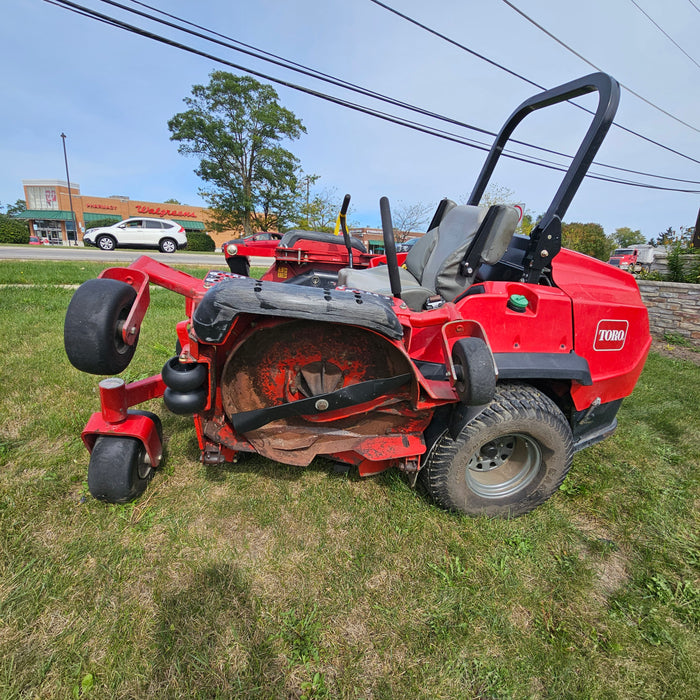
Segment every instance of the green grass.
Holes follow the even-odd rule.
[[[166,461],[141,499],[126,506],[105,505],[89,497],[86,485],[87,454],[78,436],[89,415],[98,408],[97,379],[72,369],[62,349],[62,324],[71,289],[17,286],[0,289],[0,357],[0,698],[16,698],[695,698],[700,684],[700,557],[698,518],[700,369],[691,363],[651,355],[636,391],[623,403],[615,436],[579,454],[560,492],[535,512],[511,522],[460,517],[442,512],[413,492],[397,472],[369,479],[338,475],[321,459],[305,469],[279,465],[258,457],[217,467],[201,465],[192,421],[169,414],[158,400],[149,406],[164,418]],[[185,318],[183,298],[166,292],[153,295],[133,363],[124,374],[130,381],[157,371],[172,353],[175,323]],[[100,271],[81,263],[1,263],[0,283],[75,284]]]
[[[119,267],[117,263],[109,264],[85,261],[67,262],[50,262],[2,260],[0,264],[0,284],[27,284],[48,285],[79,284],[98,275],[101,271],[110,266]],[[176,269],[184,270],[196,277],[203,278],[210,269],[216,269],[227,270],[224,258],[213,261],[216,265],[209,267],[205,267],[189,265],[171,265]]]
[[[35,261],[24,261],[0,260],[0,284],[67,285],[75,285],[95,277],[108,266],[120,266],[115,263],[108,265],[102,263],[83,261],[50,263]],[[211,269],[227,271],[228,267],[224,259],[220,257],[209,267],[185,264],[175,265],[170,266],[176,269],[183,270],[196,277],[203,278]],[[251,267],[251,276],[259,278],[265,273],[266,267]]]

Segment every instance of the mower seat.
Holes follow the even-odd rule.
[[[415,312],[423,309],[427,298],[438,295],[446,301],[452,301],[472,282],[481,263],[494,264],[502,257],[517,227],[519,216],[515,207],[500,205],[485,207],[466,205],[459,206],[450,202],[437,226],[423,236],[413,247],[407,256],[404,268],[399,268],[402,300]],[[340,270],[337,285],[391,296],[388,269],[386,265],[362,270],[344,268]]]

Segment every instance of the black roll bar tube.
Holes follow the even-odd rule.
[[[532,112],[597,90],[599,98],[597,108],[591,123],[565,175],[546,212],[531,233],[531,243],[525,258],[525,269],[524,278],[529,282],[537,282],[543,270],[549,266],[561,247],[561,221],[588,170],[612,123],[619,103],[620,89],[618,82],[607,73],[597,72],[538,94],[524,101],[510,116],[496,138],[479,175],[468,201],[469,205],[478,205],[485,190],[505,145],[517,125]]]

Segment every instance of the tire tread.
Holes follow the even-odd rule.
[[[561,456],[566,466],[557,474],[555,482],[549,484],[546,493],[535,492],[526,494],[521,502],[504,507],[497,504],[490,508],[478,509],[488,515],[504,516],[519,515],[529,512],[546,500],[559,488],[569,470],[573,456],[573,441],[568,423],[556,404],[540,391],[527,384],[507,383],[497,385],[495,398],[484,411],[463,427],[455,441],[446,432],[436,443],[419,475],[424,487],[438,506],[451,511],[468,512],[456,502],[450,488],[449,479],[454,461],[458,454],[476,435],[499,423],[505,424],[516,419],[526,419],[548,427],[560,434],[563,448]]]

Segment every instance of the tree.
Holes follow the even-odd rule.
[[[522,218],[515,232],[529,237],[535,225],[535,221],[533,215],[526,210],[523,214]]]
[[[399,201],[397,208],[392,212],[393,230],[396,243],[403,243],[415,232],[420,228],[424,228],[434,208],[433,206],[422,203],[409,204]]]
[[[633,230],[627,227],[616,228],[612,238],[618,247],[623,248],[632,247],[632,246],[646,243],[646,239],[640,230]]]
[[[289,221],[291,227],[306,230],[329,232],[334,232],[339,212],[342,204],[342,198],[337,192],[336,188],[324,188],[320,190],[312,190],[312,186],[321,178],[317,175],[309,175],[299,171],[297,178],[297,185],[294,200],[291,205],[292,211]]]
[[[511,189],[494,182],[490,182],[481,198],[480,204],[484,206],[491,206],[499,204],[506,205],[512,205],[517,203],[516,195]]]
[[[342,199],[337,193],[336,188],[326,188],[313,194],[310,200],[304,202],[301,212],[308,228],[307,230],[333,232],[335,227],[342,203]]]
[[[293,113],[280,105],[276,91],[271,86],[262,84],[250,77],[241,77],[222,71],[213,71],[208,86],[194,85],[191,96],[184,99],[189,109],[174,116],[168,123],[172,140],[180,142],[178,152],[197,157],[201,160],[196,172],[209,186],[199,191],[214,210],[213,230],[243,227],[244,235],[249,235],[262,226],[269,227],[270,217],[284,218],[288,213],[288,199],[296,186],[297,157],[280,146],[280,142],[286,139],[296,139],[307,130]],[[262,221],[256,217],[256,212],[262,212]]]
[[[29,243],[30,233],[27,221],[15,219],[5,214],[0,214],[0,243],[24,244]]]
[[[258,203],[254,217],[254,222],[256,230],[274,230],[283,231],[287,229],[294,218],[297,211],[297,201],[294,190],[295,184],[290,181],[286,189],[282,189],[279,182],[267,182],[262,184],[259,193]]]
[[[677,242],[678,238],[677,232],[671,227],[670,227],[659,234],[652,242],[654,246],[663,245],[668,245],[672,243]]]
[[[14,204],[9,204],[4,206],[0,204],[0,210],[5,209],[5,214],[8,216],[15,216],[20,213],[26,211],[27,208],[25,200],[17,199]]]
[[[605,235],[603,227],[599,224],[593,223],[566,223],[562,225],[562,245],[566,247],[599,259],[604,261],[608,260],[615,244]]]

